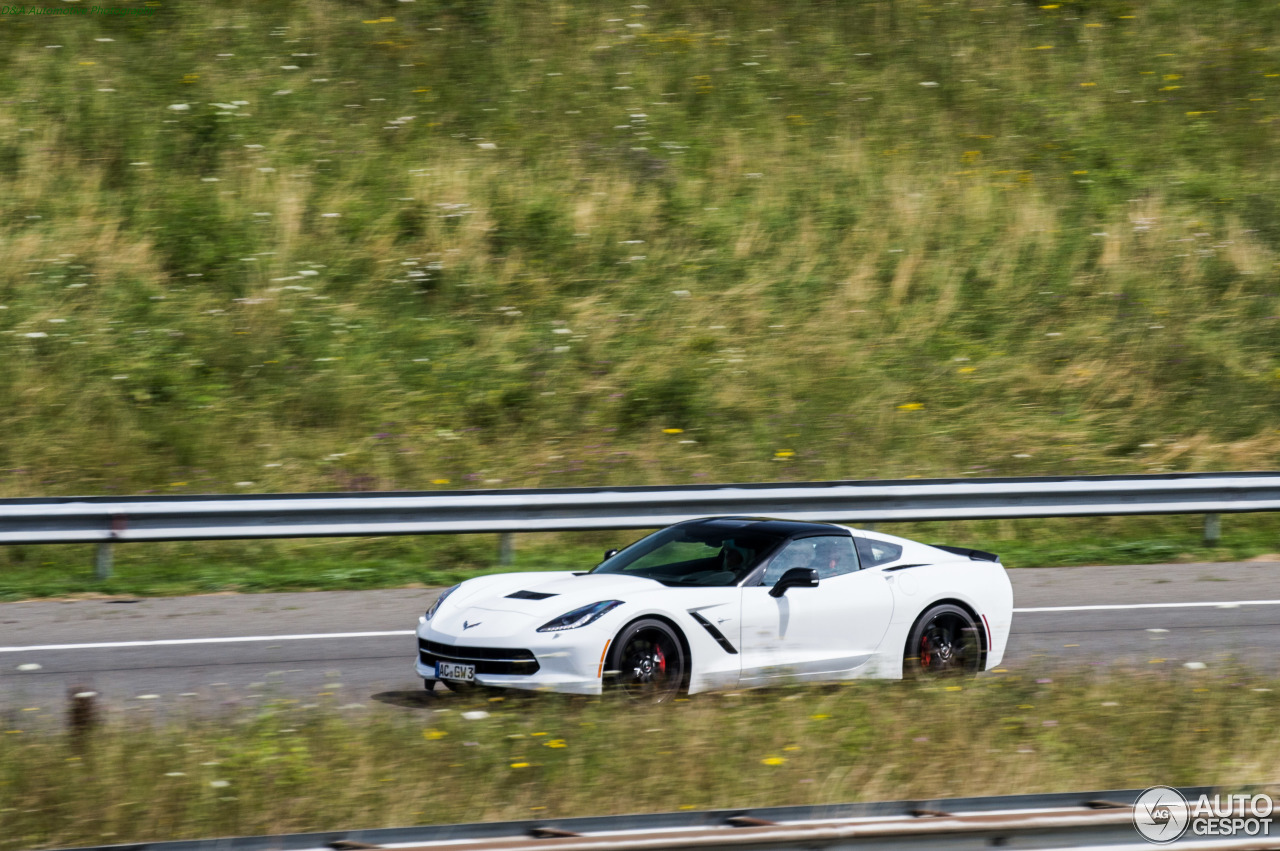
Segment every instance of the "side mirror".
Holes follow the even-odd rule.
[[[772,597],[778,598],[784,595],[788,588],[797,587],[817,587],[819,583],[819,575],[817,569],[796,567],[787,570],[777,581],[769,593]]]
[[[615,548],[616,549],[610,549],[605,552],[602,561],[606,561],[621,551]]]

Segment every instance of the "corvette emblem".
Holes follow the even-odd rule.
[[[464,619],[463,626],[464,631],[465,630],[479,625],[483,622],[478,622],[470,623],[465,620]]]

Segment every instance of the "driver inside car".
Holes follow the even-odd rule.
[[[818,571],[819,579],[829,578],[849,572],[850,567],[847,548],[841,548],[836,541],[825,539],[820,539],[814,549],[814,557],[808,566]]]

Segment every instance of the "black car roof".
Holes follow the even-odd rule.
[[[753,517],[727,516],[704,518],[685,522],[679,525],[701,526],[722,529],[726,527],[748,529],[755,532],[786,538],[793,537],[801,537],[818,534],[827,535],[852,535],[847,528],[829,524]]]

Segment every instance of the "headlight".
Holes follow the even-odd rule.
[[[458,584],[445,590],[432,604],[423,617],[423,621],[429,621],[437,611],[446,598],[460,587]]]
[[[618,606],[623,605],[623,601],[611,600],[596,603],[576,609],[552,620],[538,628],[537,632],[555,632],[577,628],[590,624]]]

